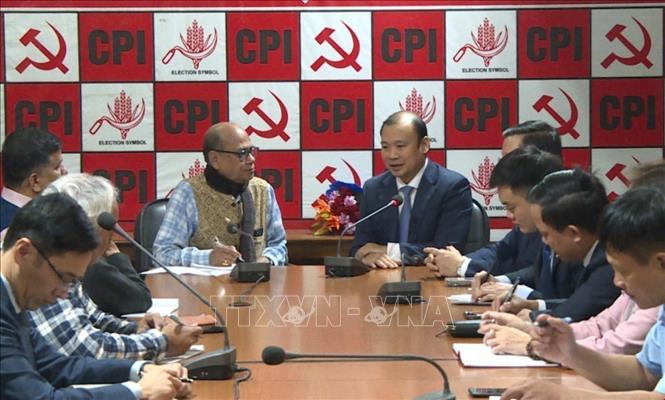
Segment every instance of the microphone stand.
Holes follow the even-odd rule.
[[[402,255],[401,277],[399,282],[386,282],[380,287],[377,295],[387,304],[412,304],[422,302],[421,287],[421,281],[406,281],[406,270],[407,258],[403,252]]]
[[[358,355],[346,354],[304,354],[285,352],[282,348],[274,346],[269,346],[263,349],[262,358],[263,362],[269,365],[278,365],[286,361],[296,359],[336,359],[350,361],[379,360],[382,361],[423,361],[433,366],[441,375],[443,382],[443,388],[441,392],[434,392],[419,396],[414,400],[455,400],[456,398],[450,389],[449,381],[444,369],[441,366],[431,359],[423,356],[406,354],[404,355],[376,355],[362,354]]]
[[[243,261],[236,263],[230,274],[231,279],[236,281],[245,283],[249,282],[264,281],[266,282],[270,280],[270,272],[271,264],[266,262],[252,262]],[[250,238],[250,239],[253,244],[254,239],[252,235],[238,228],[237,224],[228,223],[227,230],[230,234],[239,234]]]
[[[182,361],[181,364],[188,369],[188,374],[191,378],[201,380],[224,380],[231,379],[234,375],[237,369],[236,360],[236,348],[230,345],[230,341],[228,328],[224,319],[214,306],[196,290],[158,260],[151,253],[124,231],[109,213],[101,213],[97,221],[99,226],[106,230],[112,230],[119,234],[135,246],[161,268],[192,294],[212,311],[223,329],[224,335],[224,343],[223,348],[195,356]]]
[[[338,238],[336,255],[335,257],[329,256],[324,256],[325,274],[332,277],[348,277],[361,275],[369,272],[369,267],[354,257],[341,257],[341,247],[342,239],[346,232],[384,210],[392,206],[399,206],[403,200],[402,194],[397,194],[387,204],[352,224],[344,228]]]

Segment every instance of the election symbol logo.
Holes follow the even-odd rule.
[[[330,165],[326,165],[316,176],[316,178],[320,183],[324,183],[326,181],[330,182],[330,184],[334,183],[338,180],[334,177],[334,173],[338,169]],[[343,163],[347,166],[352,175],[353,179],[353,183],[358,186],[362,185],[361,184],[361,179],[359,174],[353,166],[349,163],[346,160],[342,159]]]
[[[461,47],[453,57],[453,61],[457,63],[463,58],[468,50],[481,57],[483,60],[485,67],[489,67],[492,58],[501,53],[505,48],[508,42],[508,28],[504,25],[504,31],[496,35],[495,26],[491,24],[489,19],[485,18],[482,25],[478,26],[477,37],[471,30],[471,35],[473,43],[468,43]]]
[[[628,167],[624,164],[620,163],[614,163],[614,165],[606,172],[605,176],[611,181],[619,180],[627,188],[629,188],[631,183],[629,178],[624,174],[624,170]],[[608,194],[608,200],[613,201],[620,195],[613,191]],[[630,156],[635,162],[639,166],[640,162],[635,156]]]
[[[42,43],[38,37],[42,32],[37,29],[31,28],[18,40],[26,47],[31,45],[41,52],[47,60],[45,61],[36,61],[27,57],[22,60],[15,68],[17,72],[22,73],[30,66],[44,71],[58,69],[64,74],[68,72],[69,68],[63,63],[67,53],[67,48],[65,40],[62,35],[51,23],[46,22],[48,26],[53,30],[58,42],[58,48],[55,54]]]
[[[638,26],[643,36],[643,45],[641,49],[638,49],[635,44],[630,41],[623,33],[627,26],[620,24],[616,24],[606,33],[605,37],[611,42],[618,41],[632,54],[629,56],[620,56],[613,52],[606,57],[601,63],[601,66],[606,69],[616,61],[622,64],[630,66],[642,64],[647,68],[651,68],[654,64],[648,59],[648,55],[651,50],[651,38],[648,31],[640,21],[634,17],[631,17]]]
[[[188,168],[188,172],[186,177],[184,172],[180,172],[183,179],[193,178],[194,177],[200,175],[204,173],[205,169],[201,162],[198,158],[196,158],[193,164]]]
[[[132,101],[131,97],[126,95],[126,91],[122,90],[119,96],[115,98],[113,110],[107,103],[109,115],[98,118],[89,129],[89,133],[93,135],[101,128],[104,122],[106,122],[115,128],[120,131],[121,137],[124,140],[131,129],[133,129],[141,123],[145,115],[145,100],[141,98],[141,104],[136,105],[132,110]]]
[[[436,110],[436,98],[432,95],[432,101],[428,102],[423,108],[423,97],[414,87],[410,94],[405,98],[405,102],[404,106],[400,100],[399,105],[401,111],[408,111],[416,114],[427,124],[431,121],[435,114]]]
[[[484,199],[485,205],[489,205],[493,196],[497,193],[497,189],[490,189],[490,178],[495,165],[486,155],[482,163],[478,165],[477,174],[476,171],[471,170],[472,177],[474,182],[470,184],[472,190],[481,195]]]
[[[250,135],[254,134],[267,139],[279,136],[285,143],[290,139],[289,135],[285,132],[289,119],[288,111],[284,103],[274,92],[269,90],[269,92],[278,104],[280,111],[280,116],[279,121],[273,120],[267,112],[260,107],[264,100],[254,96],[249,102],[244,105],[243,110],[247,115],[257,114],[268,126],[268,129],[262,130],[258,129],[251,125],[246,128],[247,133]]]
[[[343,69],[350,66],[356,71],[360,71],[362,68],[357,59],[360,53],[360,42],[356,33],[342,20],[342,23],[348,31],[352,40],[352,49],[348,52],[331,36],[335,33],[335,29],[326,26],[315,38],[316,42],[321,45],[327,43],[341,58],[334,60],[321,56],[314,61],[310,66],[313,71],[317,71],[325,64],[327,64],[334,68]]]
[[[217,29],[214,28],[213,33],[208,35],[204,41],[205,33],[204,28],[198,24],[197,20],[193,20],[192,25],[186,29],[186,40],[180,33],[179,35],[183,46],[177,45],[168,50],[162,59],[162,63],[166,65],[171,61],[177,52],[188,58],[192,61],[194,69],[198,71],[201,61],[212,54],[217,47],[218,39]]]
[[[558,111],[554,109],[550,103],[555,98],[548,95],[542,95],[532,106],[537,112],[546,111],[559,125],[558,131],[561,136],[570,135],[576,140],[580,135],[580,134],[575,128],[578,118],[578,109],[576,104],[569,94],[561,88],[558,88],[565,97],[569,105],[570,112],[570,116],[567,120],[560,115]]]

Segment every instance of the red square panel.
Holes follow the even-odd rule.
[[[590,171],[591,164],[590,153],[590,149],[578,149],[566,148],[562,150],[562,157],[566,168],[574,168],[579,167],[587,171]]]
[[[75,83],[69,84],[65,83],[43,84],[31,83],[33,84],[5,84],[6,108],[6,132],[11,133],[19,127],[34,126],[47,130],[59,137],[63,144],[63,152],[76,152],[81,151],[80,105],[81,101],[79,84]]]
[[[396,12],[373,12],[372,31],[374,79],[444,79],[444,58],[443,51],[444,29],[444,13],[440,11],[429,12],[417,11],[400,11]]]
[[[303,82],[301,88],[301,133],[302,149],[363,149],[372,147],[373,117],[372,86],[370,82]]]
[[[302,193],[301,184],[301,160],[299,151],[261,151],[257,157],[256,166],[256,175],[266,180],[273,186],[280,208],[283,218],[301,218],[301,197]]]
[[[588,77],[590,70],[590,10],[582,10],[570,9],[568,10],[528,10],[518,11],[519,43],[518,48],[523,49],[518,52],[519,62],[519,76],[523,78],[568,77]]]
[[[228,120],[227,111],[227,83],[201,83],[189,82],[187,83],[155,83],[155,103],[156,147],[157,151],[170,150],[201,151],[203,144],[203,135],[210,126],[216,123]]]
[[[592,99],[592,129],[591,141],[592,147],[636,147],[663,146],[663,78],[637,79],[603,79],[593,80],[591,85]]]
[[[143,206],[155,198],[155,153],[83,153],[82,158],[82,172],[103,176],[109,179],[119,191],[120,213],[119,221],[133,221]]]
[[[446,145],[447,149],[464,148],[500,148],[502,143],[502,131],[516,123],[516,102],[517,82],[512,80],[489,80],[485,81],[446,81]]]
[[[153,40],[152,13],[80,13],[79,18],[79,43],[81,74],[81,81],[145,81],[153,79]]]
[[[297,80],[299,76],[300,57],[299,42],[299,13],[261,13],[241,12],[228,14],[227,34],[228,40],[228,74],[230,80]]]

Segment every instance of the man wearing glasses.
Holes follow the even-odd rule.
[[[223,266],[240,261],[268,262],[274,265],[284,265],[287,259],[286,238],[280,211],[273,188],[264,180],[255,176],[255,164],[258,148],[254,146],[246,132],[237,124],[225,122],[212,125],[204,135],[203,154],[207,165],[203,174],[180,182],[169,199],[166,213],[153,245],[155,255],[163,264],[188,266],[195,264]],[[234,225],[239,233],[230,233],[229,225]]]
[[[180,379],[187,377],[187,370],[178,364],[160,366],[127,360],[99,360],[88,357],[67,357],[56,352],[46,340],[29,325],[26,312],[67,297],[69,286],[83,276],[100,242],[95,230],[84,212],[74,200],[63,194],[50,194],[37,197],[17,212],[8,230],[1,258],[0,291],[0,399],[66,398],[71,399],[106,398],[122,399],[158,399],[187,398],[191,396],[191,387]],[[73,384],[108,384],[94,388],[72,388]]]

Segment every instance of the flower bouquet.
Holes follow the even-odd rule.
[[[338,234],[344,230],[345,228],[358,220],[360,216],[359,199],[362,194],[362,190],[358,185],[337,181],[332,183],[326,193],[321,195],[312,203],[312,207],[316,210],[316,214],[314,218],[314,223],[311,227],[314,235]],[[355,227],[345,233],[349,235],[354,233]]]

